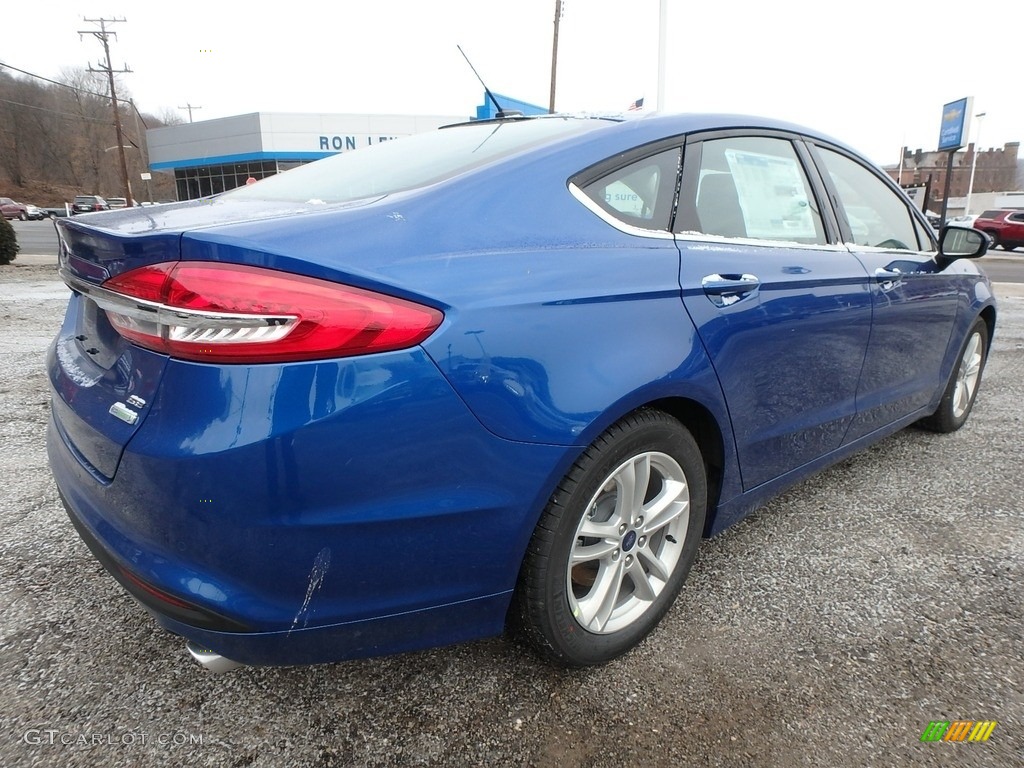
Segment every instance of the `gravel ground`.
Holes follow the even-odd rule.
[[[512,641],[502,639],[402,656],[307,668],[258,668],[214,676],[187,659],[181,641],[163,632],[94,561],[65,518],[47,469],[43,442],[48,399],[42,368],[43,351],[58,327],[66,294],[49,267],[0,266],[0,508],[5,532],[0,548],[0,764],[7,766],[383,766],[397,765],[606,766],[1024,766],[1024,524],[1020,491],[1024,389],[1024,292],[1001,299],[999,327],[979,401],[966,428],[944,437],[910,429],[798,486],[701,548],[691,579],[661,627],[634,653],[600,669],[566,672],[545,667]],[[918,739],[930,720],[998,720],[988,743],[921,743]]]

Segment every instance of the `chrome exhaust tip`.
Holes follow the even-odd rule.
[[[220,673],[227,672],[246,665],[226,658],[214,652],[204,648],[190,641],[186,642],[186,648],[190,655],[203,667],[213,673]]]

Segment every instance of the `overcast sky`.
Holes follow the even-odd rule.
[[[55,77],[62,68],[95,64],[103,52],[94,36],[79,37],[78,31],[94,27],[82,18],[123,17],[111,54],[116,68],[127,62],[133,71],[123,79],[141,110],[155,113],[189,103],[203,107],[193,114],[199,120],[257,111],[473,115],[483,91],[456,48],[460,43],[492,91],[546,106],[549,98],[554,0],[345,0],[263,4],[211,0],[159,2],[41,0],[4,13],[0,26],[0,61],[44,76]],[[732,0],[668,0],[666,111],[736,112],[781,118],[820,129],[859,149],[878,164],[898,163],[900,145],[931,150],[937,145],[942,104],[973,95],[975,113],[982,112],[980,146],[987,147],[1024,139],[1024,100],[1020,87],[1021,64],[1020,29],[1024,16],[1022,0],[860,0],[856,2]],[[656,107],[659,0],[565,0],[559,40],[556,107],[562,111],[621,111],[638,98]]]

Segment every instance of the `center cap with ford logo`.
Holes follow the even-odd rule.
[[[637,534],[635,530],[629,530],[622,540],[622,549],[627,552],[631,550],[635,544],[637,539]]]

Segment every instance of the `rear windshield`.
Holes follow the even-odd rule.
[[[1006,211],[1003,210],[986,210],[977,218],[989,219],[993,219],[998,217]]]
[[[424,186],[446,179],[513,153],[608,124],[605,120],[572,118],[541,118],[528,120],[460,125],[405,137],[327,158],[225,193],[222,197],[237,199],[270,200],[316,203],[339,203],[379,196]]]

